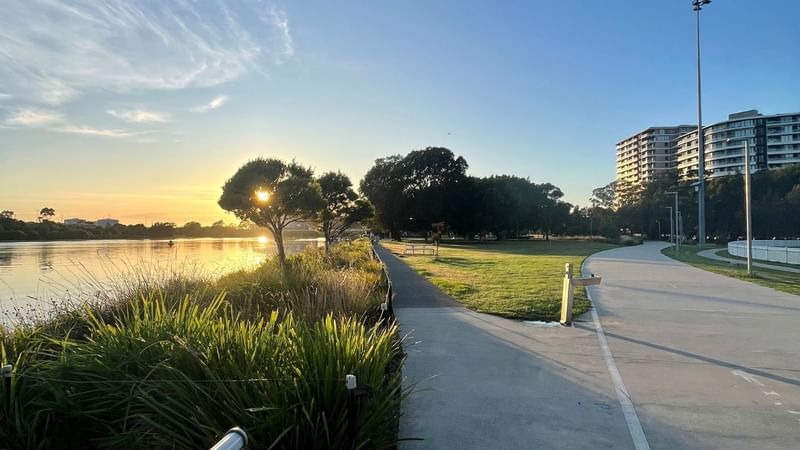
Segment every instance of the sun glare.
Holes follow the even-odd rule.
[[[260,190],[255,192],[256,197],[258,201],[262,202],[266,202],[268,201],[270,197],[270,193],[266,191],[260,191]]]
[[[262,244],[266,244],[268,242],[268,238],[265,236],[259,236],[258,238],[258,242]]]

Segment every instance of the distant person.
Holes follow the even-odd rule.
[[[168,241],[168,246],[171,247],[175,246],[174,245],[174,242],[171,240]]]

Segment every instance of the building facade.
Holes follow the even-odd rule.
[[[800,163],[800,113],[791,113],[762,116],[756,109],[728,115],[728,120],[704,126],[705,169],[707,178],[711,178],[742,173],[744,169],[744,141],[748,140],[750,147],[750,166],[752,171],[776,168]],[[618,143],[616,154],[616,180],[636,184],[648,182],[661,170],[676,170],[680,178],[690,180],[698,178],[698,143],[696,127],[683,125],[672,127],[652,127]]]
[[[705,169],[707,178],[712,178],[743,173],[744,169],[744,146],[745,140],[750,143],[750,171],[778,168],[788,165],[800,163],[800,113],[779,114],[764,116],[755,109],[729,115],[728,120],[704,127]],[[698,179],[698,148],[697,129],[676,138],[673,147],[675,168],[682,179]]]
[[[652,127],[621,141],[616,146],[616,180],[633,184],[637,184],[651,181],[657,173],[674,168],[673,158],[674,150],[672,146],[676,138],[691,131],[691,124],[671,127]]]

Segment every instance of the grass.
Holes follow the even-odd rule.
[[[800,295],[800,275],[792,273],[756,267],[753,268],[753,276],[748,275],[744,265],[733,265],[726,262],[708,259],[697,255],[698,248],[686,246],[681,248],[680,252],[676,255],[672,247],[662,248],[662,254],[695,267],[711,272],[750,282],[791,294]]]
[[[418,273],[427,278],[446,293],[473,310],[507,317],[534,320],[558,320],[560,312],[562,282],[565,263],[572,263],[574,276],[580,276],[580,265],[589,254],[615,247],[614,245],[596,241],[552,240],[548,241],[507,241],[476,243],[442,244],[438,257],[424,256],[402,256],[405,243],[384,241],[383,245],[399,256]],[[589,310],[590,304],[583,289],[575,289],[574,312],[576,316]]]
[[[754,259],[753,262],[757,262],[772,265],[779,266],[796,269],[800,269],[800,265],[795,264],[791,264],[779,262],[759,260]],[[730,254],[727,249],[723,249],[715,252],[716,255],[741,261],[745,262],[747,258],[739,256]]]
[[[397,326],[375,319],[383,287],[379,267],[371,259],[367,241],[341,245],[329,255],[313,250],[293,258],[285,269],[269,263],[255,271],[238,272],[215,282],[203,279],[192,282],[151,286],[140,282],[117,289],[128,294],[64,313],[57,319],[20,324],[12,330],[0,330],[0,360],[15,367],[9,391],[0,385],[0,448],[171,448],[209,448],[227,429],[237,425],[248,431],[252,448],[300,449],[391,448],[397,442],[396,427],[403,393],[398,365],[403,362]],[[355,374],[368,395],[360,397],[355,428],[351,428],[351,402],[343,381],[346,374]]]

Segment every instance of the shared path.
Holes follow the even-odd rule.
[[[800,436],[800,297],[703,271],[662,256],[662,243],[647,243],[641,246],[614,249],[593,255],[584,263],[584,271],[603,277],[603,284],[589,289],[596,311],[580,318],[572,328],[538,326],[469,311],[437,289],[383,248],[377,249],[387,265],[396,291],[395,312],[406,339],[407,360],[404,370],[407,384],[416,388],[403,405],[400,431],[403,449],[639,448],[759,448],[797,448]]]

